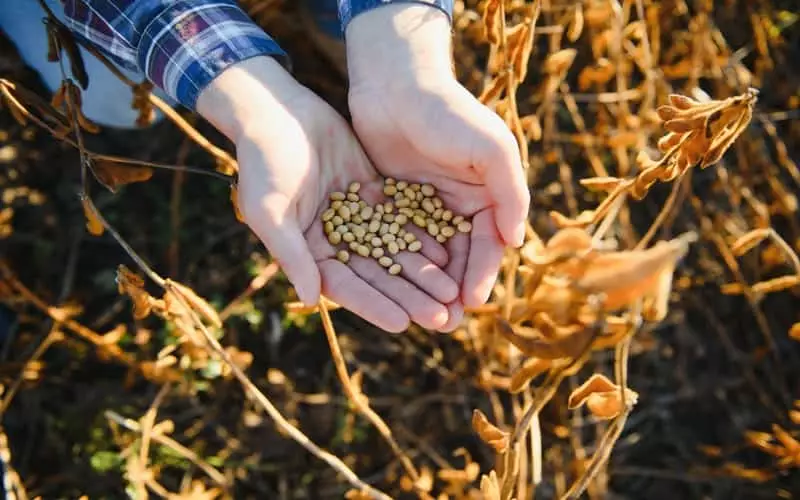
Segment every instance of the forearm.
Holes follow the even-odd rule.
[[[260,29],[233,0],[180,0],[170,3],[158,0],[61,0],[70,29],[119,63],[138,71],[173,98],[190,109],[195,109],[198,96],[205,87],[231,65],[256,56],[272,56],[288,66],[288,57],[275,41]]]

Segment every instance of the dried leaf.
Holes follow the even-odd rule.
[[[144,289],[144,280],[139,276],[123,265],[118,266],[116,279],[119,293],[128,295],[132,300],[134,309],[133,312],[135,319],[142,319],[148,316],[152,310],[155,299],[148,294]]]
[[[582,186],[593,192],[609,192],[618,187],[621,183],[625,182],[624,180],[616,177],[593,177],[591,178],[586,178],[579,181]]]
[[[484,88],[478,99],[482,104],[488,104],[498,98],[506,88],[506,82],[505,78],[499,77],[494,77]]]
[[[102,235],[105,229],[104,225],[96,215],[91,206],[88,198],[82,198],[81,200],[85,216],[87,220],[86,227],[90,234],[97,236]]]
[[[543,71],[551,75],[560,75],[566,72],[572,64],[577,53],[576,49],[569,48],[567,49],[563,49],[549,55],[546,59],[543,66]]]
[[[497,453],[503,453],[507,449],[509,442],[509,433],[505,432],[494,426],[480,410],[473,409],[472,426],[482,440],[494,448]]]
[[[103,160],[95,160],[92,165],[92,170],[98,180],[112,192],[117,192],[118,188],[131,183],[142,182],[149,180],[153,174],[153,169],[150,167]]]
[[[500,37],[500,24],[506,21],[501,18],[500,0],[488,0],[486,4],[483,16],[483,20],[485,28],[485,33],[488,41],[492,44],[498,44]]]
[[[512,374],[509,386],[509,391],[513,394],[519,393],[527,387],[531,380],[550,369],[553,364],[552,360],[548,360],[532,357],[526,359],[520,367]]]
[[[179,293],[199,315],[203,317],[213,325],[218,328],[222,328],[222,322],[216,310],[204,299],[197,294],[189,287],[172,280],[167,280],[168,286]]]
[[[593,374],[587,381],[571,393],[568,400],[568,409],[576,409],[585,404],[592,415],[601,420],[614,418],[623,412],[626,404],[635,405],[638,399],[638,394],[630,389],[625,388],[625,402],[622,401],[622,395],[619,387],[602,374]]]
[[[542,336],[538,337],[530,337],[519,334],[504,318],[496,317],[496,323],[497,329],[503,337],[528,356],[551,360],[578,357],[588,346],[594,333],[590,328],[582,328],[572,335],[556,339],[549,339]],[[555,300],[548,304],[555,304]],[[559,306],[564,306],[563,301]],[[554,313],[555,317],[561,316]]]

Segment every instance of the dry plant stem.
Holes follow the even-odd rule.
[[[219,314],[220,320],[224,321],[231,315],[238,305],[239,305],[265,286],[278,273],[279,269],[277,262],[273,261],[262,269],[250,282],[247,288],[226,306],[223,309]]]
[[[367,398],[353,387],[341,350],[333,324],[324,301],[320,301],[318,305],[324,329],[328,342],[338,377],[348,398],[359,412],[372,423],[389,445],[411,479],[415,482],[419,480],[419,474],[408,456],[400,447],[392,435],[391,431],[381,417],[370,408]]]
[[[348,466],[337,457],[319,447],[308,438],[304,433],[288,422],[266,396],[262,393],[222,347],[201,321],[197,314],[185,300],[180,291],[167,280],[165,284],[165,289],[172,292],[190,316],[198,329],[209,344],[211,348],[229,367],[234,375],[246,391],[269,415],[280,429],[317,458],[323,461],[339,473],[354,487],[367,493],[373,498],[384,500],[392,500],[389,496],[362,481]]]
[[[159,391],[141,421],[140,431],[141,435],[141,442],[139,450],[139,463],[145,468],[149,460],[150,443],[153,436],[152,430],[154,425],[158,408],[166,395],[170,388],[170,384],[165,384]]]
[[[94,332],[88,328],[73,320],[64,317],[57,309],[49,306],[18,280],[5,262],[0,260],[0,272],[9,285],[25,300],[47,315],[57,323],[59,323],[80,337],[95,345],[98,349],[108,355],[113,359],[131,367],[137,366],[134,359],[127,353],[120,349],[118,345],[105,343],[103,336]]]
[[[625,395],[627,375],[627,366],[633,331],[615,347],[615,377],[622,393],[622,400],[625,404],[625,408],[620,415],[615,418],[603,436],[589,464],[582,475],[570,488],[561,500],[577,500],[600,471],[602,467],[606,465],[615,444],[622,432],[628,417],[632,409],[631,405],[627,404]]]
[[[59,330],[61,325],[58,321],[54,321],[53,325],[44,340],[36,348],[20,371],[20,374],[4,394],[3,400],[0,404],[0,419],[4,415],[10,404],[23,382],[23,376],[25,371],[29,365],[39,359],[47,350],[51,345],[63,338]]]
[[[647,232],[634,247],[635,250],[640,250],[646,247],[650,241],[655,235],[658,230],[668,218],[674,206],[680,192],[688,178],[686,172],[681,173],[680,178],[673,182],[670,194],[658,214],[656,218],[649,228]]]
[[[171,438],[162,434],[153,434],[149,437],[155,442],[171,449],[195,465],[205,473],[214,481],[222,486],[228,486],[229,482],[226,477],[211,465],[206,462],[192,450],[185,447]],[[140,424],[134,420],[122,416],[112,410],[107,410],[105,413],[106,418],[134,432],[142,433],[142,428]]]

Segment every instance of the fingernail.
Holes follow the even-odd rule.
[[[520,247],[523,245],[525,236],[525,224],[521,224],[517,226],[514,232],[514,239],[516,247]]]

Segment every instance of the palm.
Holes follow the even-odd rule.
[[[521,185],[518,160],[508,150],[508,139],[501,136],[507,130],[499,117],[483,106],[462,87],[454,81],[405,92],[396,90],[389,99],[382,91],[356,88],[350,95],[350,107],[356,132],[376,167],[383,175],[412,179],[417,182],[429,182],[436,186],[444,202],[455,211],[473,218],[473,229],[469,236],[461,234],[447,242],[446,252],[450,255],[445,271],[461,286],[461,304],[474,307],[485,302],[495,281],[504,249],[504,241],[497,227],[503,225],[502,215],[507,220],[520,219],[520,207],[527,207],[526,191],[520,194],[512,192]],[[451,304],[451,320],[443,329],[454,328],[459,315],[457,309],[462,305]],[[495,163],[501,179],[491,180],[487,163]],[[509,191],[504,195],[512,202],[502,204],[503,190]]]
[[[457,297],[459,287],[434,262],[444,264],[447,256],[427,242],[427,249],[421,254],[402,252],[395,257],[403,269],[401,275],[391,276],[374,259],[351,255],[347,266],[336,259],[336,250],[325,237],[320,216],[327,206],[329,194],[334,191],[344,191],[352,181],[362,183],[361,198],[371,205],[382,199],[382,182],[344,120],[331,108],[317,97],[309,94],[301,105],[292,105],[292,119],[280,121],[280,141],[270,141],[268,147],[261,141],[246,141],[237,145],[239,161],[242,165],[240,180],[240,202],[247,222],[271,250],[296,286],[314,280],[318,269],[322,294],[387,331],[403,331],[411,320],[427,328],[438,328],[448,321],[448,311],[444,305]],[[278,240],[273,236],[282,224],[297,224],[296,241]],[[276,207],[284,207],[285,221],[266,221],[262,214]]]

